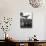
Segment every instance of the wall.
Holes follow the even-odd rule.
[[[35,33],[36,34],[38,39],[40,40],[44,40],[45,38],[45,33],[46,35],[45,30],[46,30],[45,27],[45,20],[46,22],[45,18],[46,12],[46,8],[45,7],[35,8],[31,7],[28,0],[0,0],[0,18],[5,17],[3,16],[9,17],[13,17],[13,20],[12,25],[10,31],[7,32],[9,33],[18,40],[26,40],[30,38],[28,37],[32,37]],[[21,11],[25,13],[26,12],[30,12],[28,13],[33,12],[33,27],[28,29],[29,28],[25,29],[21,29],[20,26],[20,13]],[[2,35],[1,33],[5,34],[1,31],[0,32],[1,32],[0,35]],[[1,40],[2,38],[5,39],[1,36],[0,37]]]

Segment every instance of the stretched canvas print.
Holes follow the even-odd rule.
[[[20,27],[23,28],[32,28],[32,14],[30,13],[26,13],[20,12]]]

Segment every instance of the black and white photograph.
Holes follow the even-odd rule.
[[[25,14],[22,12],[20,12],[20,27],[23,28],[32,28],[32,14],[30,13],[25,13]]]

